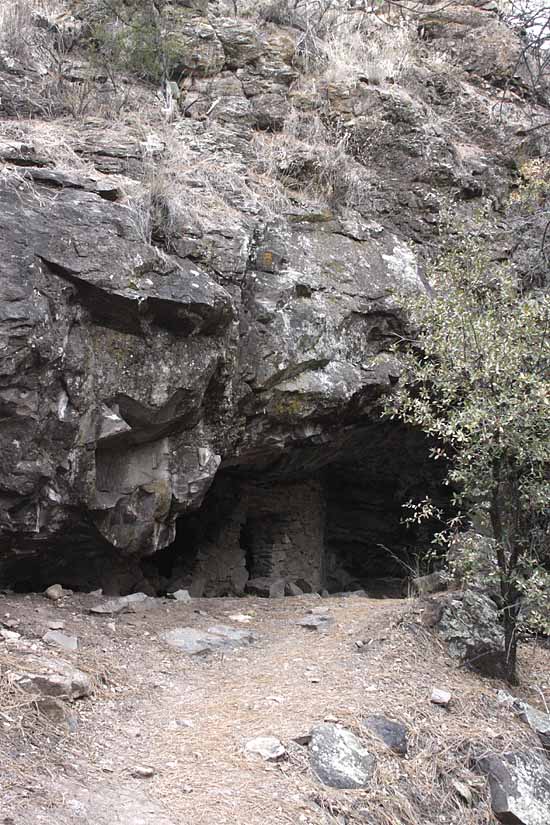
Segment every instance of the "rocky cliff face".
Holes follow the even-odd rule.
[[[251,526],[292,510],[295,496],[316,514],[310,543],[328,542],[314,578],[342,585],[342,546],[349,559],[383,544],[395,549],[420,539],[404,532],[396,514],[404,500],[439,483],[419,435],[379,422],[374,402],[399,379],[399,365],[389,346],[402,324],[402,310],[392,292],[425,289],[423,266],[484,203],[498,213],[525,158],[538,152],[545,132],[526,130],[544,117],[543,106],[529,98],[516,65],[520,43],[489,8],[464,5],[426,12],[408,64],[382,72],[309,68],[303,30],[256,17],[232,17],[220,6],[172,4],[168,8],[174,54],[169,107],[148,85],[132,84],[113,124],[105,114],[109,83],[87,61],[86,40],[65,56],[63,95],[38,116],[44,80],[33,66],[0,51],[0,409],[0,540],[3,581],[47,579],[62,564],[64,580],[77,585],[85,562],[89,585],[101,580],[104,565],[150,556],[173,543],[179,521],[179,554],[194,559],[211,592],[242,589],[252,567],[245,554],[262,539],[250,539]],[[213,573],[228,529],[236,536],[235,575]],[[305,524],[288,517],[274,546],[294,545]],[[251,483],[255,489],[253,511],[237,509]],[[66,18],[49,24],[54,34],[68,25]],[[80,95],[85,111],[75,114],[74,95]]]

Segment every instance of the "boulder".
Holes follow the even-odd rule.
[[[452,593],[441,601],[441,612],[436,627],[440,635],[448,645],[449,652],[467,666],[483,674],[497,678],[506,678],[506,656],[503,630],[499,620],[498,610],[493,601],[485,595],[471,591],[460,593]]]
[[[265,46],[257,28],[253,23],[242,19],[221,17],[213,21],[213,26],[225,53],[226,65],[233,69],[242,67],[256,60],[265,50]]]
[[[257,634],[247,630],[240,630],[223,625],[211,627],[206,631],[190,627],[181,627],[162,633],[161,638],[172,646],[192,655],[209,653],[215,651],[228,650],[249,645],[258,639]]]
[[[88,675],[63,660],[46,656],[40,657],[31,654],[22,661],[20,670],[16,667],[8,673],[8,677],[14,681],[26,692],[41,694],[45,696],[62,698],[71,700],[91,695],[92,689],[92,683]]]
[[[372,732],[379,738],[393,751],[398,754],[403,756],[407,754],[408,746],[408,728],[403,724],[379,715],[373,715],[363,721],[363,725]]]
[[[537,735],[541,743],[546,750],[550,752],[550,714],[544,711],[539,710],[530,704],[514,697],[503,691],[499,691],[497,695],[499,703],[508,707],[516,713],[520,719],[528,725]]]
[[[169,594],[170,598],[171,598],[179,602],[189,603],[193,600],[188,590],[184,589],[179,589]]]
[[[325,630],[334,623],[334,619],[327,615],[309,615],[295,622],[300,626],[314,630]]]
[[[55,584],[48,587],[45,591],[45,596],[49,599],[53,601],[57,601],[62,598],[63,594],[63,587],[59,584]]]
[[[293,582],[286,582],[285,587],[285,596],[295,597],[303,595],[303,592],[298,585]]]
[[[547,825],[550,821],[550,764],[546,758],[535,753],[519,752],[507,752],[503,754],[490,753],[478,759],[476,763],[478,770],[488,777],[491,796],[491,805],[496,818],[507,825]]]
[[[245,590],[247,594],[270,598],[281,598],[285,596],[285,581],[282,579],[273,579],[265,577],[256,578],[248,580],[245,585]]]
[[[324,784],[331,787],[342,789],[367,787],[373,775],[376,763],[375,757],[351,731],[332,724],[322,724],[312,728],[309,749],[310,766],[317,778]]]
[[[10,413],[9,435],[0,469],[0,484],[14,504],[0,512],[0,536],[24,535],[27,548],[35,542],[37,553],[52,549],[58,558],[64,550],[74,559],[74,536],[67,525],[74,525],[75,513],[89,511],[92,522],[114,552],[144,555],[172,541],[176,512],[200,504],[221,459],[200,438],[181,438],[181,431],[196,425],[208,386],[212,393],[225,337],[234,317],[231,297],[199,264],[168,259],[141,238],[131,211],[80,188],[55,190],[36,184],[19,192],[0,185],[3,267],[0,282],[0,331],[7,344],[1,351],[2,371],[10,385],[1,390],[3,404]],[[64,351],[62,385],[44,380],[60,351]],[[77,561],[81,560],[90,542],[90,529],[84,528]],[[46,408],[56,435],[45,437],[42,421]],[[104,553],[106,544],[97,535],[91,541],[94,554]],[[162,360],[167,379],[158,384],[158,359]],[[73,323],[83,312],[88,320],[82,325]],[[35,530],[37,506],[40,511],[40,533]],[[74,470],[72,482],[65,471],[70,463]],[[150,324],[156,333],[148,341]]]

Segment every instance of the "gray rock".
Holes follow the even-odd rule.
[[[314,587],[311,582],[303,578],[299,578],[295,580],[295,583],[300,589],[304,594],[310,594],[316,592]]]
[[[134,593],[129,595],[105,601],[90,608],[90,612],[96,614],[114,615],[119,613],[128,611],[132,605],[135,605],[147,603],[150,599],[145,593]]]
[[[450,692],[437,688],[433,688],[430,698],[431,703],[445,708],[449,707],[452,700],[452,695]]]
[[[508,707],[514,711],[519,717],[524,722],[536,733],[545,749],[550,752],[550,714],[534,707],[528,703],[518,699],[508,694],[504,691],[499,691],[497,696],[499,703]]]
[[[260,756],[266,761],[276,761],[282,758],[286,753],[286,749],[277,737],[269,736],[260,736],[248,741],[245,746],[245,750],[250,753],[256,754]]]
[[[261,577],[248,580],[245,585],[245,591],[252,595],[271,598],[282,598],[285,594],[285,581],[282,579],[273,579],[266,577]]]
[[[115,551],[139,555],[156,550],[173,540],[176,512],[201,501],[221,461],[207,443],[178,436],[183,426],[194,428],[207,390],[219,365],[234,316],[233,299],[199,264],[163,257],[140,237],[131,211],[84,190],[61,188],[52,198],[45,186],[35,183],[42,195],[34,197],[32,185],[22,196],[6,186],[0,186],[3,267],[0,282],[0,328],[8,343],[2,350],[2,373],[14,377],[21,371],[21,382],[1,391],[13,416],[8,450],[0,481],[15,502],[8,518],[0,510],[0,534],[12,536],[20,530],[31,537],[31,502],[40,499],[41,529],[35,552],[69,553],[76,513],[89,512],[91,521]],[[44,365],[64,348],[64,388],[56,385],[42,394]],[[57,411],[52,414],[61,435],[45,438],[40,417],[46,408]],[[90,352],[97,351],[100,361],[84,382],[78,378]],[[156,396],[159,357],[171,375],[161,395]],[[69,483],[63,475],[73,453],[80,480]],[[88,320],[77,335],[72,319],[76,311],[85,313]],[[143,325],[152,323],[157,332],[147,344]],[[175,503],[169,509],[164,506],[168,489]],[[102,543],[95,541],[95,549],[99,554]],[[181,363],[188,365],[182,379]]]
[[[454,593],[441,602],[442,608],[440,617],[436,626],[442,638],[447,642],[450,653],[471,668],[483,674],[498,678],[506,677],[506,658],[503,629],[500,623],[497,607],[491,599],[483,594],[466,591],[462,593]]]
[[[550,752],[550,716],[548,713],[541,711],[527,703],[516,700],[513,706],[522,720],[527,723],[540,739],[541,743],[546,750]]]
[[[489,754],[477,760],[477,767],[483,774],[488,775],[492,809],[497,819],[502,823],[518,825],[547,825],[550,821],[550,764],[547,759],[534,753],[520,752],[508,752],[501,755]]]
[[[234,68],[242,67],[255,60],[266,50],[259,33],[257,27],[251,22],[235,18],[219,18],[212,22],[217,35],[222,44],[225,53],[227,66]]]
[[[396,753],[403,756],[407,754],[408,746],[408,728],[403,724],[379,715],[373,715],[363,721],[363,725],[374,733],[392,750]]]
[[[63,587],[59,584],[55,584],[50,586],[45,590],[45,594],[47,598],[53,601],[56,601],[62,598],[63,594]]]
[[[334,623],[334,619],[327,615],[307,615],[307,616],[297,621],[296,623],[301,626],[309,629],[318,630],[326,630]]]
[[[78,648],[78,639],[74,636],[70,636],[55,630],[49,630],[41,639],[48,644],[51,644],[67,651],[76,651]]]
[[[0,142],[0,160],[24,167],[33,166],[46,166],[51,164],[51,160],[44,158],[38,158],[35,147],[31,144],[13,140],[5,141],[3,138]]]
[[[81,189],[85,191],[92,192],[107,200],[113,201],[118,200],[121,195],[120,188],[115,184],[109,181],[98,180],[76,173],[69,173],[56,169],[37,167],[27,167],[24,172],[24,176],[38,182],[42,182],[57,188]]]
[[[46,696],[74,699],[89,696],[92,691],[92,683],[88,675],[60,659],[47,657],[39,657],[33,655],[25,657],[20,671],[14,668],[11,676],[21,688],[30,693],[37,693]]]
[[[314,773],[322,783],[331,787],[343,789],[350,788],[363,788],[367,787],[375,769],[376,761],[375,757],[354,734],[333,724],[322,724],[312,728],[309,748],[310,764]]]
[[[303,591],[293,582],[287,582],[285,585],[285,596],[295,597],[303,595]]]
[[[410,588],[411,594],[420,596],[445,591],[447,588],[447,578],[443,572],[438,571],[427,575],[414,578],[410,582]]]
[[[170,598],[171,598],[177,601],[182,602],[188,603],[192,601],[192,598],[188,590],[182,589],[173,592],[169,594]]]
[[[282,129],[284,123],[289,111],[289,105],[285,95],[275,93],[259,94],[252,98],[252,111],[255,117],[258,128],[276,131]]]
[[[21,634],[16,631],[11,630],[2,628],[0,631],[0,638],[8,642],[16,642],[21,638]]]
[[[241,630],[222,625],[211,627],[206,632],[195,628],[187,627],[176,628],[161,634],[161,638],[169,644],[191,655],[207,653],[222,650],[227,650],[252,644],[258,638],[256,634],[247,630]]]

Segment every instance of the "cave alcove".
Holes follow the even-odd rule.
[[[430,496],[444,512],[451,513],[450,491],[443,483],[446,466],[430,458],[430,443],[421,432],[398,423],[377,421],[341,431],[321,443],[294,444],[283,452],[266,450],[223,462],[200,508],[177,518],[175,539],[169,546],[146,558],[124,557],[102,538],[94,526],[75,524],[74,528],[47,542],[22,544],[3,554],[0,564],[0,587],[20,592],[39,592],[55,582],[76,591],[91,591],[101,588],[105,595],[123,595],[138,591],[160,596],[178,589],[188,589],[193,597],[237,596],[245,594],[250,581],[283,579],[306,592],[342,592],[361,589],[371,596],[400,596],[407,578],[414,574],[440,524],[428,523],[412,527],[403,523],[403,503]]]
[[[265,452],[223,464],[199,511],[179,517],[175,542],[149,561],[162,575],[161,590],[188,588],[193,596],[243,595],[250,580],[278,579],[301,584],[304,590],[338,592],[363,589],[370,595],[396,597],[405,593],[407,579],[422,571],[419,565],[439,524],[427,522],[420,527],[403,523],[403,506],[409,499],[418,500],[428,495],[446,512],[451,512],[450,492],[444,484],[445,466],[430,457],[430,443],[420,431],[392,422],[378,422],[342,433],[327,444],[295,446],[282,454]]]

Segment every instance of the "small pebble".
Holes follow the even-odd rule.
[[[65,628],[65,623],[61,621],[52,621],[48,622],[48,628],[52,630],[61,630]]]
[[[448,707],[451,701],[452,697],[450,693],[446,691],[437,688],[433,688],[431,696],[430,701],[434,704],[444,707]]]
[[[132,772],[132,776],[135,778],[149,778],[154,776],[155,772],[153,768],[149,766],[137,766]]]
[[[276,761],[286,754],[286,749],[276,737],[270,736],[260,736],[248,741],[244,749],[249,753],[257,754],[262,757],[265,761]]]

